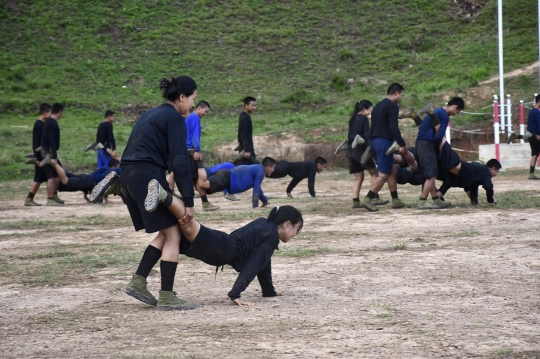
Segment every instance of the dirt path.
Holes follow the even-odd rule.
[[[516,199],[516,205],[470,207],[462,191],[455,189],[446,198],[456,204],[449,210],[427,212],[414,209],[396,210],[384,208],[376,214],[350,208],[351,175],[342,172],[324,172],[316,178],[317,199],[308,196],[306,183],[301,183],[293,193],[297,199],[285,199],[286,180],[267,180],[262,186],[274,205],[293,204],[302,209],[305,219],[304,231],[287,245],[282,245],[272,260],[274,284],[284,297],[262,298],[256,280],[242,296],[256,303],[254,307],[242,308],[233,305],[226,295],[237,277],[234,270],[227,267],[214,278],[215,269],[197,261],[180,258],[175,287],[181,297],[195,301],[199,307],[192,311],[162,313],[127,296],[122,291],[152,235],[133,232],[126,209],[116,197],[114,205],[86,205],[79,194],[61,194],[68,204],[61,208],[23,208],[25,182],[8,194],[5,185],[0,185],[0,275],[0,356],[4,358],[480,358],[540,358],[540,303],[539,208],[521,208],[519,203],[540,195],[540,183],[525,180],[526,174],[507,175],[495,179],[496,197],[508,201]],[[216,194],[209,199],[223,208],[213,213],[197,213],[197,218],[210,227],[230,231],[269,211],[254,212],[250,210],[250,194],[240,194],[241,202],[229,202]],[[400,196],[413,203],[420,188],[400,187]],[[154,270],[149,277],[149,289],[156,294],[159,289],[159,273]],[[519,190],[528,195],[520,198],[513,190]]]

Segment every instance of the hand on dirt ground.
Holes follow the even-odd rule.
[[[195,152],[193,156],[193,158],[195,161],[202,160],[202,156],[203,157],[201,153],[199,152]]]
[[[179,223],[182,225],[186,225],[189,227],[191,226],[192,220],[194,213],[194,208],[192,207],[186,207],[186,212],[184,216],[179,220]]]
[[[287,197],[292,199],[293,197],[291,193],[287,193]]]
[[[87,203],[90,203],[91,202],[88,197],[87,194],[84,194],[83,198],[85,199]]]
[[[493,204],[497,204],[498,202],[495,197],[494,199],[493,197]]]
[[[250,152],[245,152],[244,155],[245,158],[248,159],[250,158]]]
[[[400,147],[399,152],[402,155],[406,155],[408,151],[406,147]]]
[[[255,303],[243,301],[239,299],[235,299],[234,302],[239,306],[253,306],[254,304]]]

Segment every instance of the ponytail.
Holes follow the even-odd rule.
[[[273,208],[270,212],[267,220],[273,223],[277,226],[281,225],[287,221],[289,221],[294,225],[301,223],[299,232],[303,225],[303,220],[301,212],[294,207],[289,205],[279,206]]]
[[[170,79],[164,78],[160,82],[160,88],[162,92],[162,97],[170,101],[174,101],[179,98],[182,94],[188,97],[194,93],[197,88],[195,81],[191,78],[187,76],[181,76],[177,77],[171,77]]]

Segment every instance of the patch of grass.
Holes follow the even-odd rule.
[[[372,300],[372,305],[376,312],[378,313],[377,316],[384,317],[393,317],[397,311],[398,310],[394,307],[390,305],[382,303],[380,300]]]
[[[333,250],[327,247],[318,247],[314,249],[307,249],[303,248],[290,250],[284,250],[284,249],[274,252],[274,256],[283,257],[293,257],[297,258],[308,257],[317,255],[322,254],[328,254],[333,252]]]
[[[472,237],[480,234],[480,231],[474,228],[469,228],[471,229],[466,229],[462,230],[455,235],[455,237]]]
[[[517,209],[536,208],[540,207],[540,191],[516,191],[510,191],[499,193],[495,193],[495,197],[498,201],[498,204],[494,206],[499,209]]]
[[[391,251],[405,250],[407,248],[408,244],[405,242],[402,242],[398,243],[392,244],[388,246],[388,250]]]

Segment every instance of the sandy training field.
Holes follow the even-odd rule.
[[[67,202],[64,207],[23,207],[30,182],[0,184],[0,358],[470,358],[540,358],[540,181],[527,181],[527,173],[505,173],[495,179],[495,196],[501,204],[470,206],[462,190],[452,189],[445,199],[455,202],[451,209],[435,211],[393,210],[386,206],[376,213],[350,209],[353,178],[345,170],[319,173],[316,184],[317,198],[310,198],[304,181],[294,191],[295,200],[285,198],[286,179],[265,181],[262,186],[273,205],[293,204],[304,212],[304,230],[288,244],[282,244],[272,259],[274,285],[284,296],[262,299],[258,282],[254,281],[241,298],[255,302],[254,307],[238,307],[226,297],[238,274],[229,266],[216,274],[215,268],[181,256],[174,286],[180,297],[196,302],[197,309],[183,312],[160,312],[122,293],[153,235],[133,231],[126,207],[114,196],[112,205],[86,205],[80,193],[59,194]],[[215,194],[208,198],[222,209],[211,213],[200,212],[200,200],[196,200],[196,218],[207,226],[229,232],[268,212],[251,210],[251,191],[238,196],[241,202],[230,202]],[[400,196],[409,203],[416,203],[420,187],[400,187]],[[159,266],[155,267],[149,278],[149,288],[156,296],[160,286]],[[36,202],[45,203],[44,188],[37,194]],[[485,204],[485,194],[481,188],[479,199]],[[385,186],[381,197],[390,198]]]

